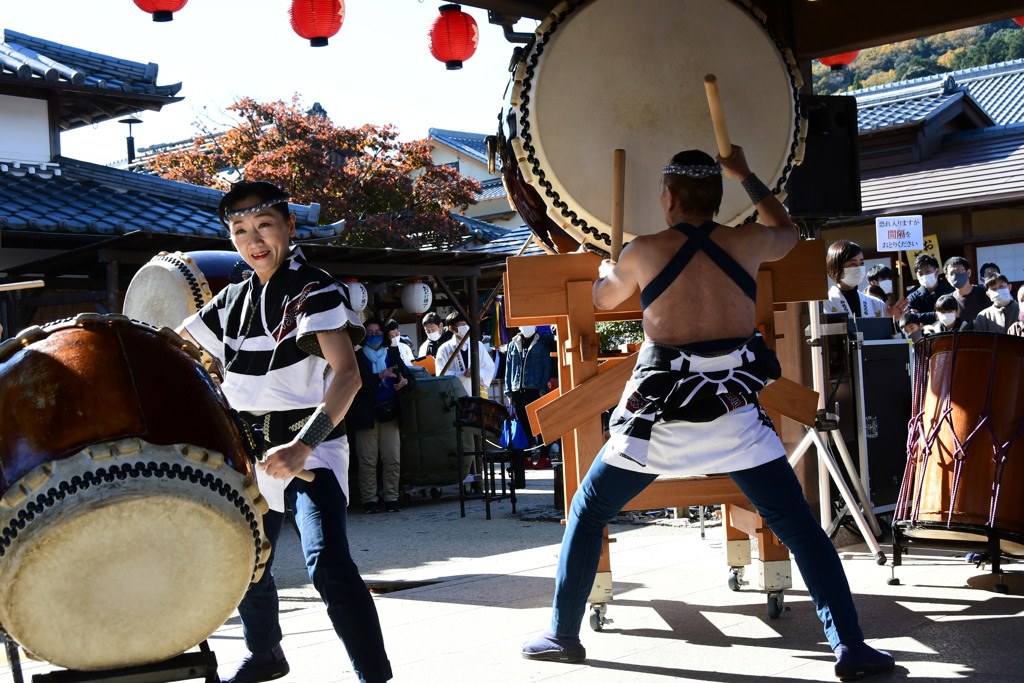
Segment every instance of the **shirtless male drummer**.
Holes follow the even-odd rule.
[[[604,260],[592,292],[597,309],[613,309],[640,287],[645,337],[633,374],[611,419],[610,436],[573,498],[559,557],[551,629],[523,645],[522,654],[526,659],[579,662],[587,656],[578,634],[597,569],[603,529],[621,508],[660,475],[681,476],[728,473],[794,556],[836,657],[835,673],[841,680],[853,680],[894,669],[893,656],[866,645],[838,553],[812,515],[772,423],[756,400],[759,389],[782,373],[777,360],[755,329],[756,274],[762,262],[782,259],[798,241],[797,230],[783,206],[749,169],[742,148],[734,146],[732,156],[717,161],[697,150],[678,153],[664,169],[660,200],[669,229],[633,239],[617,261]],[[734,228],[717,226],[712,220],[722,201],[722,173],[740,181],[763,221]]]

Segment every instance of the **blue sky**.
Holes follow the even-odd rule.
[[[203,116],[230,123],[223,109],[241,95],[264,100],[287,99],[298,92],[307,106],[319,101],[338,125],[389,124],[396,124],[405,140],[425,137],[430,127],[494,133],[509,75],[507,69],[513,46],[504,39],[501,28],[487,23],[486,11],[463,5],[463,10],[475,17],[481,32],[479,51],[460,71],[449,71],[429,54],[426,36],[441,1],[397,0],[347,0],[344,25],[326,48],[312,48],[291,29],[288,14],[291,0],[192,0],[168,23],[155,23],[130,0],[0,0],[0,27],[131,61],[158,63],[160,85],[181,82],[184,101],[138,116],[146,123],[134,127],[137,148],[188,138],[196,132],[192,122]],[[62,134],[62,154],[103,164],[124,158],[127,127],[112,121]],[[533,32],[537,22],[523,19],[515,30]]]

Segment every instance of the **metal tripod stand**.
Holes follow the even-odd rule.
[[[886,564],[886,557],[875,538],[882,535],[871,504],[855,469],[838,427],[838,416],[823,409],[820,402],[814,426],[808,427],[804,437],[789,459],[790,465],[795,465],[812,445],[817,447],[818,462],[828,471],[819,477],[819,485],[822,490],[821,503],[822,524],[827,526],[831,520],[831,512],[828,508],[827,486],[829,478],[839,490],[848,510],[879,565]],[[825,397],[824,363],[821,338],[821,312],[817,302],[808,302],[810,329],[810,345],[812,349],[812,380],[819,397]],[[831,435],[857,493],[855,499],[822,433]]]

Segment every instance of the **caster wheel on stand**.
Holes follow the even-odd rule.
[[[735,592],[740,591],[742,587],[748,584],[748,582],[743,580],[743,575],[744,569],[741,565],[740,567],[730,567],[730,574],[727,583],[730,590]]]
[[[767,603],[767,614],[770,619],[778,619],[784,613],[790,610],[789,606],[784,605],[784,595],[782,591],[774,592],[768,594]]]
[[[612,623],[612,620],[606,617],[607,605],[603,603],[593,604],[589,619],[589,623],[592,630],[600,632],[602,631],[605,625]]]

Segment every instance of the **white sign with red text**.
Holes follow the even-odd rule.
[[[919,250],[924,248],[923,229],[923,220],[921,215],[912,215],[908,216],[889,216],[876,218],[876,231],[877,251],[881,252],[886,251]]]

